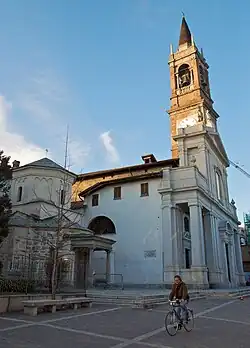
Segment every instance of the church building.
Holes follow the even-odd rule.
[[[75,184],[76,192],[74,204],[84,210],[84,225],[98,234],[115,240],[112,253],[112,273],[115,279],[122,277],[125,283],[138,286],[153,285],[170,285],[175,274],[180,274],[186,283],[195,287],[235,287],[244,283],[237,213],[234,201],[229,199],[227,176],[228,158],[217,128],[218,113],[214,110],[211,95],[207,63],[202,51],[197,48],[186,21],[183,16],[181,27],[178,48],[174,53],[172,46],[169,58],[171,92],[169,114],[171,126],[172,159],[159,161],[151,154],[142,158],[144,163],[139,165],[79,175]],[[102,252],[94,254],[92,265],[96,273],[103,273]]]
[[[175,52],[171,46],[169,60],[171,92],[169,113],[170,119],[172,159],[159,160],[152,154],[142,156],[142,164],[76,175],[65,170],[49,159],[44,159],[13,170],[12,194],[15,212],[12,223],[15,236],[21,231],[20,220],[25,227],[25,219],[29,219],[29,230],[50,231],[57,228],[52,220],[58,221],[56,207],[64,202],[66,197],[72,197],[71,203],[63,207],[65,228],[69,241],[68,250],[70,262],[67,279],[74,284],[82,278],[82,271],[90,287],[103,277],[110,283],[118,286],[122,283],[125,287],[169,287],[172,283],[175,275],[180,274],[185,282],[192,288],[225,288],[245,285],[237,214],[235,202],[229,198],[227,176],[229,160],[217,128],[218,116],[213,107],[208,72],[208,65],[202,51],[197,48],[184,17],[181,26],[178,48]],[[80,270],[76,279],[76,269]],[[84,267],[78,268],[83,261]]]

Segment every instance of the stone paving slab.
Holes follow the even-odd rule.
[[[245,326],[241,324],[237,324],[225,322],[221,322],[200,318],[196,320],[196,326],[194,330],[190,333],[188,333],[183,330],[177,333],[177,335],[173,337],[169,337],[165,331],[159,334],[142,341],[145,343],[149,343],[157,345],[167,345],[173,348],[219,348],[223,347],[232,348],[249,348],[250,344],[250,326]]]
[[[89,335],[84,336],[80,333],[64,331],[48,327],[38,326],[34,326],[31,328],[25,328],[19,329],[12,331],[1,333],[0,348],[60,348],[70,348],[68,347],[81,348],[85,347],[94,348],[106,348],[110,347],[114,345],[114,341],[98,337],[88,336]]]
[[[24,324],[23,323],[19,321],[15,321],[11,320],[1,319],[1,316],[0,318],[0,329],[5,329],[9,327],[16,327],[22,325],[20,324]]]
[[[63,320],[57,323],[58,326],[81,330],[94,332],[98,334],[110,335],[117,337],[122,337],[128,339],[132,339],[133,337],[141,335],[158,328],[162,326],[163,322],[162,316],[157,312],[152,312],[140,310],[133,310],[130,308],[123,308],[118,311],[102,313],[88,317],[87,320],[83,319],[82,317],[80,321],[78,318],[69,320]]]
[[[249,298],[244,300],[243,301],[239,300],[236,301],[233,306],[226,306],[222,311],[218,309],[207,315],[207,316],[211,317],[220,318],[228,320],[232,320],[242,322],[240,321],[246,322],[250,324],[250,300]],[[249,343],[249,348],[250,346],[250,341]],[[250,331],[250,326],[249,329]]]
[[[76,310],[72,310],[70,309],[57,311],[54,313],[39,313],[37,316],[33,317],[23,313],[24,312],[15,312],[0,314],[0,320],[2,316],[2,318],[6,318],[16,320],[36,322],[50,321],[61,320],[61,318],[67,318],[69,319],[73,317],[83,316],[84,317],[93,315],[93,313],[97,313],[98,314],[99,312],[103,313],[103,311],[107,312],[111,311],[112,312],[121,308],[119,305],[113,305],[93,304],[93,307],[91,308],[84,307],[84,308]],[[1,320],[0,322],[0,330],[1,328]]]
[[[164,326],[164,319],[169,306],[163,305],[151,310],[134,309],[125,307],[100,305],[94,304],[92,309],[85,308],[74,311],[61,311],[54,314],[41,314],[36,317],[32,317],[18,313],[7,314],[0,316],[0,348],[66,348],[71,347],[92,348],[137,348],[141,347],[164,348],[220,348],[224,346],[228,348],[250,348],[250,299],[243,300],[207,299],[189,303],[199,317],[196,320],[196,327],[190,334],[183,331],[177,333],[176,337],[170,337],[166,332]]]

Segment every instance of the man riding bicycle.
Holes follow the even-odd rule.
[[[174,276],[174,284],[173,284],[171,292],[169,296],[169,300],[171,301],[176,300],[179,305],[176,309],[178,316],[187,322],[188,320],[188,314],[186,304],[188,303],[189,299],[188,289],[185,283],[184,283],[179,275]],[[180,325],[179,323],[179,327],[180,329]]]

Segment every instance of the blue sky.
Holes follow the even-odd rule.
[[[250,166],[248,162],[250,117],[249,107],[250,93],[249,85],[250,73],[248,66],[250,59],[248,16],[250,9],[250,1],[242,0],[240,8],[235,1],[217,0],[203,1],[137,0],[35,0],[1,0],[0,43],[0,147],[23,163],[44,156],[47,147],[51,158],[63,164],[64,142],[67,123],[70,131],[70,159],[73,169],[80,172],[139,163],[141,155],[152,151],[159,160],[170,157],[169,119],[164,110],[169,108],[169,80],[168,59],[170,42],[177,48],[182,10],[185,15],[198,47],[202,47],[210,68],[210,81],[215,109],[220,115],[219,129],[230,159],[243,165],[245,170],[250,171]],[[236,200],[241,218],[242,212],[250,210],[250,202],[248,198],[249,179],[231,167],[229,173],[230,194]]]

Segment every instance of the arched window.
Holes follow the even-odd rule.
[[[191,76],[189,66],[186,64],[184,64],[180,66],[178,70],[179,83],[179,87],[181,88],[189,86],[191,83]]]
[[[20,202],[22,199],[22,187],[20,187],[22,186],[18,187],[17,198],[17,202]]]

